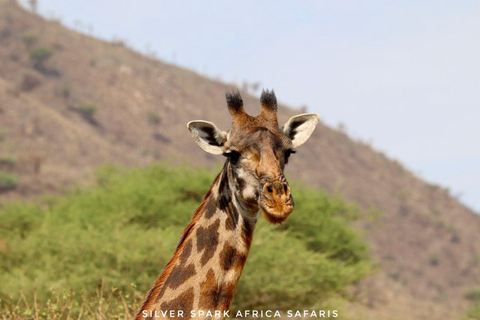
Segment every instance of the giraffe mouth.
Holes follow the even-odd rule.
[[[294,202],[291,195],[287,201],[283,202],[272,201],[265,197],[263,197],[259,202],[259,204],[262,214],[267,221],[274,224],[278,224],[284,222],[290,215],[294,208]]]

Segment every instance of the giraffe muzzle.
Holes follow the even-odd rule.
[[[290,192],[290,188],[287,182],[274,181],[276,182],[267,182],[263,185],[262,190],[262,195],[260,199],[259,203],[262,213],[267,220],[272,223],[280,223],[286,220],[294,208],[294,202]]]

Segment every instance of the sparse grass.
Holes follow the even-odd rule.
[[[4,172],[0,171],[0,192],[4,191],[8,191],[16,188],[18,183],[18,178],[15,176],[11,174]]]
[[[72,314],[78,314],[84,304],[84,319],[99,318],[93,316],[100,302],[97,292],[103,284],[103,292],[134,292],[135,299],[142,299],[173,253],[181,232],[187,224],[194,209],[200,205],[199,200],[212,183],[214,175],[211,171],[186,168],[173,168],[163,164],[129,171],[113,167],[103,167],[97,174],[98,184],[64,197],[49,197],[40,205],[19,202],[6,204],[0,211],[2,226],[2,240],[6,249],[0,252],[0,297],[3,301],[2,308],[19,308],[18,312],[32,312],[34,292],[38,305],[47,311],[49,301],[56,299],[49,294],[51,288],[59,292],[84,292],[75,298]],[[330,296],[342,294],[343,288],[360,279],[370,272],[370,263],[366,246],[347,222],[357,217],[357,209],[336,196],[297,185],[291,186],[298,206],[284,226],[272,226],[261,219],[256,230],[249,258],[234,300],[234,308],[261,307],[269,308],[320,307]],[[112,312],[103,318],[124,319],[113,311],[126,313],[121,297],[128,301],[127,297],[121,294],[108,299]],[[20,287],[26,298],[21,297]],[[19,304],[18,299],[26,300]]]
[[[432,266],[438,266],[440,262],[440,258],[438,253],[434,253],[430,255],[429,260],[429,264]]]
[[[70,88],[66,86],[65,86],[61,88],[60,93],[62,97],[66,99],[70,97],[70,92],[71,94]]]
[[[41,80],[36,76],[30,73],[27,73],[23,75],[20,85],[20,89],[25,92],[29,92],[31,91],[40,85],[41,85]]]
[[[0,128],[0,141],[4,141],[8,134],[8,129]]]
[[[12,320],[41,320],[45,319],[54,320],[95,319],[132,319],[140,307],[143,299],[137,295],[133,287],[126,292],[120,291],[114,288],[108,291],[101,285],[97,290],[94,296],[88,296],[85,291],[77,293],[76,290],[56,292],[52,290],[47,293],[46,300],[42,301],[37,298],[35,292],[30,296],[21,293],[19,299],[0,300],[0,310],[2,315],[1,319]]]
[[[156,112],[149,112],[147,115],[148,122],[153,125],[160,124],[161,120],[161,116]]]

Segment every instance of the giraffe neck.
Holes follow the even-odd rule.
[[[191,221],[184,231],[179,244],[173,256],[149,293],[145,303],[135,319],[149,319],[150,315],[154,319],[168,318],[167,310],[183,310],[183,317],[175,312],[175,318],[189,319],[192,310],[198,315],[198,310],[211,311],[228,311],[249,251],[255,225],[258,209],[255,205],[244,203],[238,198],[236,190],[238,186],[234,172],[227,161],[221,173],[218,175],[200,207],[196,210]]]

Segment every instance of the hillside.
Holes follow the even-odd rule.
[[[196,146],[185,127],[189,120],[202,119],[214,122],[221,128],[228,129],[230,119],[223,96],[233,86],[212,80],[188,70],[145,57],[124,47],[121,43],[109,43],[69,30],[57,22],[47,21],[24,10],[11,1],[0,0],[0,169],[20,178],[16,189],[0,193],[0,201],[24,197],[30,198],[48,192],[61,192],[65,187],[92,182],[93,170],[102,163],[117,163],[133,166],[142,166],[161,159],[211,166],[224,160],[207,154]],[[351,309],[373,319],[416,318],[441,319],[450,318],[466,309],[465,292],[480,284],[480,218],[448,194],[447,190],[421,180],[397,162],[338,131],[321,123],[309,141],[290,162],[286,173],[311,185],[340,193],[350,200],[358,202],[366,211],[373,205],[382,215],[375,221],[361,224],[380,272],[358,286],[359,302],[352,304]],[[257,98],[242,92],[248,113],[256,114],[259,110]],[[281,123],[298,112],[282,105],[278,114]],[[277,91],[277,96],[281,101],[282,93]]]

